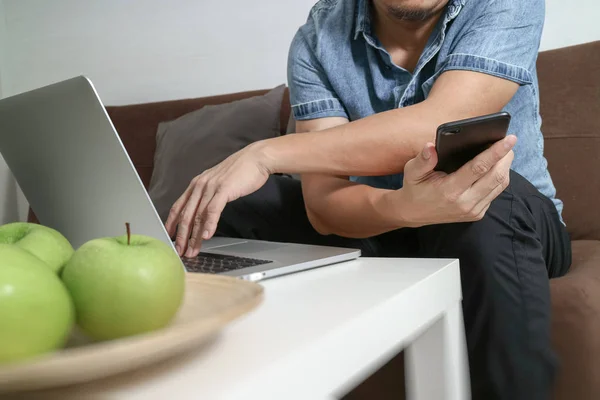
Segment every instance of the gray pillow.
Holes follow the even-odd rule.
[[[264,95],[218,105],[209,105],[172,121],[159,123],[157,134],[157,145],[154,160],[154,168],[149,187],[149,195],[163,221],[168,217],[169,210],[173,204],[185,190],[193,178],[249,144],[259,140],[280,136],[280,111],[285,85],[280,85]]]

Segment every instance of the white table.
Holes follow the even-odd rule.
[[[237,320],[203,348],[158,366],[95,383],[54,392],[45,392],[43,398],[72,398],[133,399],[312,399],[333,399],[347,392],[388,361],[402,349],[406,347],[407,385],[410,399],[467,399],[469,391],[464,332],[460,305],[461,295],[458,260],[378,259],[361,259],[265,281],[265,301],[257,310]]]

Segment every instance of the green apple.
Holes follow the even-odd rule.
[[[45,263],[26,251],[14,245],[0,244],[0,363],[15,361],[54,350],[64,345],[75,319],[73,305],[66,289],[56,274],[51,271]]]
[[[174,317],[182,302],[185,284],[185,274],[180,259],[171,247],[159,240],[144,235],[129,235],[129,228],[128,234],[120,237],[95,239],[86,243],[79,248],[65,267],[62,274],[63,281],[70,293],[75,306],[78,324],[82,331],[94,340],[108,340],[148,332],[166,326]]]
[[[13,244],[30,253],[46,263],[55,273],[59,273],[68,260],[70,259],[74,252],[73,248],[67,239],[59,232],[51,228],[42,225],[30,223],[18,222],[0,226],[0,243],[9,244]]]

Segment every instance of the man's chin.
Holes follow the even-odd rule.
[[[437,15],[443,7],[444,0],[441,0],[430,7],[426,8],[417,7],[409,5],[393,4],[395,5],[387,5],[387,13],[395,19],[405,21],[414,21],[416,22],[428,20]]]

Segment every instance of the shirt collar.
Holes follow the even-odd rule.
[[[357,0],[354,35],[354,40],[356,40],[361,32],[367,34],[371,34],[371,23],[370,8],[369,6],[370,0]],[[458,14],[467,0],[449,0],[445,18],[448,20],[454,19]]]

